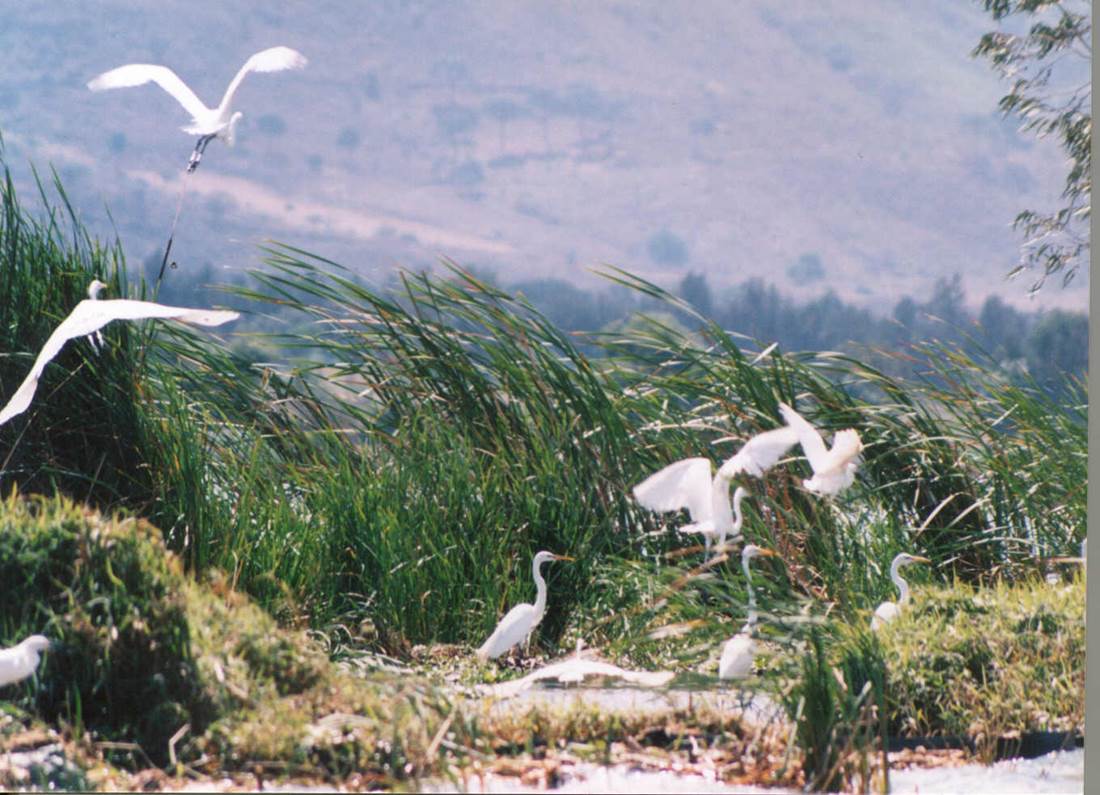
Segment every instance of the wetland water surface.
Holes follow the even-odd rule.
[[[589,792],[612,793],[656,792],[681,793],[795,793],[797,789],[728,784],[694,764],[690,770],[673,762],[668,770],[655,771],[630,762],[610,765],[563,761],[549,779],[534,769],[514,775],[491,774],[471,775],[459,783],[441,781],[423,782],[424,792]],[[972,763],[900,769],[904,755],[891,754],[890,793],[993,793],[1001,795],[1016,793],[1082,793],[1084,782],[1084,749],[1076,749],[1047,754],[1033,759],[1008,759],[989,765]],[[491,701],[491,709],[522,712],[532,708],[568,709],[581,704],[608,712],[650,712],[654,714],[693,707],[739,711],[757,725],[783,719],[781,707],[762,694],[748,695],[736,689],[723,690],[652,689],[629,687],[576,687],[541,683],[514,697]]]

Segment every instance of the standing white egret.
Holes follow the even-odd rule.
[[[739,538],[743,520],[741,502],[750,493],[741,486],[735,491],[732,507],[729,499],[730,478],[720,470],[712,476],[712,465],[709,459],[700,457],[681,460],[665,467],[633,488],[634,496],[642,506],[660,512],[675,511],[687,508],[693,522],[678,529],[682,532],[703,534],[708,555],[711,541],[715,538],[720,546],[725,544],[728,535],[733,542]]]
[[[0,412],[0,425],[26,410],[32,401],[40,377],[46,366],[60,351],[67,341],[78,337],[93,335],[104,326],[115,320],[170,319],[205,326],[217,326],[240,317],[237,312],[221,310],[208,310],[176,307],[131,299],[97,300],[98,293],[105,285],[96,279],[89,287],[89,298],[81,301],[50,335],[36,359],[29,373],[4,408]]]
[[[573,561],[571,557],[559,555],[546,551],[540,551],[533,558],[532,569],[537,591],[535,604],[524,603],[513,607],[500,622],[492,634],[477,651],[477,658],[483,663],[492,658],[498,657],[514,646],[526,640],[541,620],[545,611],[547,595],[547,585],[540,572],[541,565],[552,560]]]
[[[724,644],[719,663],[719,678],[724,679],[743,678],[751,672],[755,656],[755,644],[753,635],[758,619],[756,608],[755,594],[752,584],[749,562],[753,557],[762,556],[779,557],[773,550],[750,544],[744,547],[741,557],[748,596],[748,611],[747,620],[740,632]]]
[[[890,570],[890,577],[899,590],[899,602],[885,601],[877,607],[871,620],[871,629],[876,631],[881,627],[897,618],[902,608],[909,602],[910,596],[909,584],[900,576],[900,568],[915,563],[932,563],[927,558],[906,553],[900,553],[893,559]]]
[[[270,72],[302,68],[309,62],[302,54],[288,47],[276,46],[252,55],[234,76],[217,107],[209,109],[197,96],[170,68],[161,65],[147,64],[130,64],[118,67],[99,75],[87,84],[92,91],[138,86],[153,81],[178,101],[192,115],[192,123],[180,129],[190,134],[200,136],[188,166],[189,173],[196,168],[210,140],[220,136],[229,146],[234,144],[236,126],[243,114],[233,110],[233,100],[242,81],[249,72]]]
[[[845,429],[835,433],[832,447],[827,449],[819,432],[790,406],[780,403],[779,408],[789,428],[795,431],[804,453],[814,472],[813,477],[802,482],[806,489],[824,495],[835,495],[853,483],[863,445],[856,429]]]
[[[40,661],[40,653],[50,647],[51,643],[49,639],[41,635],[32,635],[15,646],[0,651],[0,686],[11,684],[30,677],[35,671]]]

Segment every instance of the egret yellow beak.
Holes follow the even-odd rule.
[[[564,561],[575,562],[575,559],[571,557],[562,555],[554,555],[554,560]]]
[[[916,562],[930,564],[933,562],[931,560],[925,557],[921,556],[912,556],[911,559],[912,562]]]
[[[757,554],[760,556],[780,557],[779,553],[773,550],[766,548],[760,548]]]

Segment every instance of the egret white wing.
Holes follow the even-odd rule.
[[[778,461],[799,439],[797,431],[789,426],[768,431],[755,435],[746,442],[737,453],[725,462],[719,470],[723,477],[731,478],[742,472],[758,477],[762,476],[765,471],[775,465]]]
[[[711,519],[713,515],[711,461],[706,458],[691,458],[672,463],[633,488],[635,497],[641,505],[654,511],[665,512],[687,508],[694,522],[703,522]]]
[[[877,630],[884,625],[895,620],[900,613],[900,606],[895,602],[888,601],[880,604],[876,609],[871,620],[871,626],[872,630]]]
[[[526,638],[534,626],[537,615],[535,605],[525,603],[513,607],[504,617],[490,636],[477,651],[478,658],[483,661],[497,657]]]
[[[240,313],[227,310],[216,310],[198,309],[165,305],[151,302],[129,299],[115,299],[81,303],[91,303],[103,313],[108,315],[108,320],[96,328],[112,320],[169,319],[204,326],[217,326],[238,318]]]
[[[686,534],[692,534],[717,535],[717,530],[715,523],[711,518],[706,520],[685,525],[678,527],[678,532]]]
[[[302,54],[291,48],[284,46],[276,46],[257,53],[251,56],[236,74],[227,89],[218,107],[223,111],[230,106],[237,91],[245,76],[250,72],[271,72],[289,69],[300,69],[307,65],[308,61]]]
[[[196,119],[211,112],[190,88],[168,67],[150,64],[128,64],[111,70],[96,77],[86,85],[93,91],[136,86],[151,82],[155,83],[172,96]]]
[[[28,409],[36,390],[39,379],[46,366],[60,351],[69,340],[93,333],[114,320],[131,320],[151,318],[173,319],[205,326],[215,326],[237,318],[239,314],[233,311],[190,309],[127,299],[119,299],[102,301],[87,299],[80,302],[65,320],[61,322],[44,344],[29,373],[0,413],[0,425]]]
[[[858,432],[853,429],[846,429],[837,432],[834,436],[832,445],[822,462],[820,470],[815,465],[815,474],[831,474],[843,471],[849,463],[854,461],[862,451],[862,444]]]
[[[779,406],[782,415],[788,426],[796,431],[804,453],[815,472],[820,471],[825,462],[827,451],[823,440],[816,428],[807,421],[791,407],[781,402]]]
[[[754,641],[748,633],[743,632],[736,635],[724,644],[719,664],[719,677],[723,679],[742,678],[751,673],[755,656]]]

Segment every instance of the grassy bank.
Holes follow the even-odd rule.
[[[157,530],[140,519],[105,517],[65,500],[12,496],[0,503],[0,568],[11,588],[0,609],[0,632],[9,640],[44,630],[55,642],[34,679],[8,688],[0,749],[12,751],[56,740],[70,764],[35,783],[14,768],[0,769],[0,783],[9,788],[34,783],[56,787],[131,787],[150,778],[150,765],[161,766],[172,779],[152,777],[161,786],[236,774],[390,787],[426,776],[458,776],[495,768],[497,757],[531,759],[569,753],[581,758],[617,758],[630,748],[675,749],[695,736],[731,767],[730,774],[747,781],[775,780],[776,771],[768,761],[786,747],[782,728],[748,729],[734,717],[705,710],[622,717],[582,708],[495,714],[427,675],[338,665],[330,661],[316,637],[281,627],[219,576],[200,583],[183,574],[179,559],[165,548]],[[797,779],[797,763],[785,775]]]

